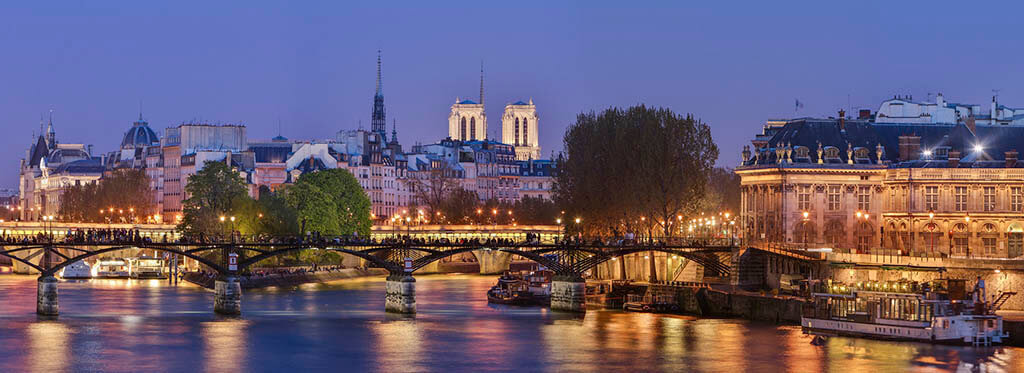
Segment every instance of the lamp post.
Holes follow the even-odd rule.
[[[969,213],[965,213],[965,221],[967,236],[965,242],[965,253],[968,258],[970,258],[970,240],[971,236],[970,223],[970,218]]]

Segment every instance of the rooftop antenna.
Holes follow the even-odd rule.
[[[142,111],[143,113],[142,106],[142,99],[139,99],[139,120],[140,122],[143,121],[143,116]]]

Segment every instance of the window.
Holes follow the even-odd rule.
[[[520,144],[519,140],[520,136],[520,127],[519,118],[516,118],[515,121],[514,145],[518,146]]]
[[[1010,190],[1011,203],[1010,204],[1011,211],[1016,212],[1020,212],[1024,211],[1024,188],[1020,187],[1011,187]]]
[[[984,211],[989,211],[987,212],[995,211],[996,207],[996,200],[995,187],[988,186],[990,187],[984,187],[983,189]]]
[[[470,139],[477,139],[476,134],[476,128],[475,117],[470,119]]]
[[[896,201],[896,192],[895,188],[890,188],[889,201],[889,209],[892,210],[896,210],[897,206]]]
[[[870,211],[871,207],[871,197],[871,187],[867,186],[861,186],[858,190],[858,209],[866,212]]]
[[[955,187],[955,207],[956,211],[967,211],[967,187],[957,186],[959,187]]]
[[[522,130],[523,132],[522,141],[522,145],[529,145],[528,136],[528,119],[524,118],[523,121],[523,126]]]
[[[841,188],[840,186],[829,186],[828,189],[827,199],[829,211],[838,211],[841,206],[840,202],[841,200],[841,196],[840,192]]]
[[[925,186],[925,199],[926,209],[930,211],[934,211],[938,210],[938,199],[939,199],[937,186]]]
[[[960,236],[954,237],[954,253],[959,254],[967,254],[967,239],[969,239],[965,236]]]
[[[986,255],[992,255],[996,254],[996,237],[983,237],[982,240],[984,251]]]
[[[811,186],[807,185],[802,185],[798,187],[798,209],[802,211],[809,211],[811,207]]]
[[[467,139],[467,126],[465,117],[461,118],[461,126],[460,139],[464,140]]]

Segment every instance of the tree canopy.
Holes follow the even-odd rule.
[[[307,231],[316,231],[326,235],[357,234],[368,237],[372,223],[370,215],[371,202],[355,177],[346,169],[331,169],[301,175],[296,182],[285,190],[285,199],[288,205],[295,210],[299,225]]]
[[[570,229],[586,229],[587,233],[626,231],[658,230],[665,235],[676,233],[681,225],[679,217],[692,215],[700,209],[711,170],[718,154],[708,125],[690,115],[682,116],[663,108],[651,108],[641,105],[626,109],[610,108],[598,114],[593,112],[578,115],[576,122],[567,129],[564,138],[564,152],[558,156],[558,171],[554,188],[555,200],[568,219],[580,218],[581,225],[569,224]]]
[[[89,183],[64,187],[62,191],[60,209],[58,213],[62,219],[74,221],[89,222],[105,222],[108,218],[112,222],[120,222],[143,221],[151,214],[155,214],[152,193],[149,186],[149,179],[142,170],[128,169],[115,170],[95,183]]]
[[[225,226],[226,223],[220,221],[219,217],[232,214],[234,207],[247,203],[248,196],[245,182],[238,173],[223,162],[215,162],[211,161],[204,164],[198,172],[188,177],[185,189],[188,198],[183,201],[183,216],[178,228],[182,232],[189,234],[197,234],[202,233],[208,235],[222,234],[233,228]]]

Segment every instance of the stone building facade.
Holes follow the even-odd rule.
[[[742,180],[742,204],[741,219],[745,239],[752,244],[831,249],[842,252],[882,253],[896,255],[1004,258],[1018,258],[1024,254],[1024,163],[1018,162],[1017,147],[1024,143],[1024,127],[1004,125],[977,125],[972,123],[938,124],[877,123],[872,119],[850,120],[841,115],[839,119],[798,119],[766,125],[755,141],[753,150],[745,146],[742,165],[735,170]]]

